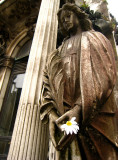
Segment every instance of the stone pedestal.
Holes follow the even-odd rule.
[[[49,141],[48,134],[48,128],[46,125],[42,125],[41,121],[40,120],[40,113],[39,98],[41,93],[42,83],[43,70],[45,66],[47,55],[49,53],[56,48],[57,28],[57,18],[56,14],[59,7],[59,1],[61,0],[43,0],[41,4],[40,10],[38,18],[35,32],[33,40],[30,54],[27,68],[24,82],[20,101],[16,119],[9,152],[8,156],[8,160],[46,160],[47,158],[48,146],[48,139]]]

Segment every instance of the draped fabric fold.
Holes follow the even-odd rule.
[[[81,75],[80,73],[81,79],[80,84],[81,88],[83,112],[83,118],[86,119],[91,113],[92,109],[96,109],[98,105],[99,109],[104,104],[112,92],[114,86],[116,81],[116,72],[115,68],[114,55],[111,44],[110,43],[102,34],[97,32],[92,31],[90,32],[84,32],[82,37],[81,44],[81,56],[80,65]],[[95,106],[94,107],[94,108],[91,107]]]

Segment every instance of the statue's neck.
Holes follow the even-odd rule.
[[[74,36],[78,36],[82,34],[82,30],[81,27],[78,27],[76,30],[70,33],[70,38]]]

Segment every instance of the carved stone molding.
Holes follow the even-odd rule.
[[[27,33],[29,37],[33,37],[36,25],[37,20],[37,16],[30,16],[32,17],[28,17],[26,20],[25,25],[28,29],[28,32]]]
[[[5,52],[7,44],[7,42],[9,39],[9,35],[8,31],[4,26],[4,25],[0,27],[0,54],[6,53]]]
[[[35,1],[33,4],[33,2],[29,0],[25,1],[21,0],[17,0],[19,1],[16,1],[15,8],[11,10],[11,14],[10,14],[9,18],[15,18],[19,19],[23,17],[25,16],[23,15],[27,15],[30,14],[32,9],[37,6],[34,5],[36,5]]]
[[[36,24],[37,18],[37,16],[32,16],[30,17],[29,17],[26,19],[25,26],[30,27],[32,25]]]
[[[7,44],[8,46],[12,40],[15,39],[16,36],[25,29],[26,29],[30,30],[30,34],[28,33],[31,36],[29,37],[33,36],[35,25],[33,24],[37,22],[36,21],[38,14],[41,2],[41,0],[13,0],[9,1],[6,1],[0,9],[0,29],[2,25],[4,29],[5,28],[6,32],[7,30],[9,34],[9,40]],[[3,39],[2,42],[0,37],[0,43],[4,44],[3,43]]]
[[[14,63],[14,59],[5,55],[1,55],[3,56],[0,56],[0,68],[3,67],[7,67],[11,69],[12,68]]]

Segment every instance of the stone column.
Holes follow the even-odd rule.
[[[8,83],[8,81],[9,79],[4,78],[7,76],[9,77],[11,72],[12,67],[14,62],[13,58],[11,58],[11,57],[6,55],[5,53],[3,57],[0,57],[0,61],[1,59],[0,64],[0,112],[2,107],[4,96],[5,96],[6,88],[8,87],[6,87]]]
[[[59,5],[60,0],[42,0],[42,1],[38,18],[35,32],[33,40],[30,54],[27,68],[24,82],[19,105],[13,133],[9,152],[8,156],[8,160],[46,160],[47,158],[48,146],[48,128],[46,125],[42,125],[40,119],[40,113],[39,98],[41,93],[42,83],[43,70],[45,66],[47,54],[56,48],[57,28],[57,16],[56,16]]]

